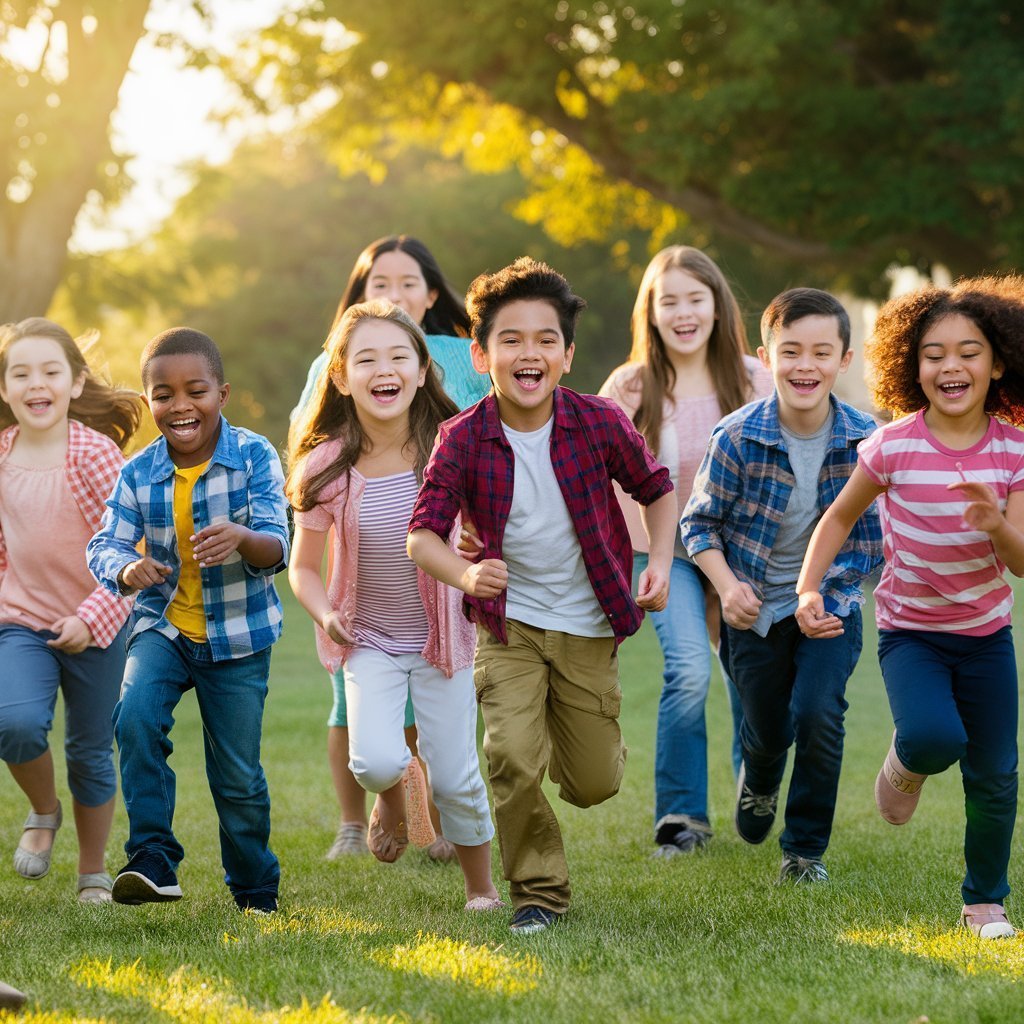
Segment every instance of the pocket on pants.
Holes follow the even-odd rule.
[[[618,718],[621,710],[621,701],[622,697],[620,685],[616,684],[613,688],[599,694],[600,706],[600,712],[604,717],[613,718]]]

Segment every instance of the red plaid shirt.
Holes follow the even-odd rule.
[[[86,522],[93,531],[99,530],[106,502],[125,460],[119,448],[111,439],[70,417],[65,472],[70,490]],[[98,584],[74,612],[89,628],[97,648],[108,648],[128,617],[135,599],[117,597]],[[0,463],[5,460],[13,447],[19,428],[15,424],[0,433]],[[7,569],[7,550],[0,527],[0,580]]]
[[[644,614],[632,597],[632,550],[626,525],[611,484],[613,480],[642,505],[648,505],[673,489],[668,470],[654,459],[643,439],[618,406],[608,399],[581,395],[560,386],[554,391],[554,421],[550,442],[552,467],[580,542],[584,563],[594,592],[619,642],[636,631]],[[427,529],[447,540],[456,517],[461,513],[473,522],[483,543],[481,558],[502,559],[502,542],[513,499],[514,454],[502,428],[496,401],[492,394],[464,412],[442,424],[410,522],[409,530]],[[507,643],[505,625],[506,593],[492,599],[464,598],[466,616],[486,627],[503,643]],[[557,629],[556,611],[552,610],[552,629]]]

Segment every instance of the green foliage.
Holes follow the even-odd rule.
[[[955,271],[977,271],[1024,263],[1024,193],[1019,172],[1024,153],[1024,18],[1015,7],[990,0],[857,0],[853,3],[686,0],[522,0],[511,7],[502,0],[451,0],[428,15],[416,0],[391,0],[386,4],[323,0],[255,39],[249,56],[272,83],[264,101],[295,106],[320,93],[333,100],[318,121],[340,167],[381,175],[404,144],[428,142],[478,169],[516,166],[530,181],[534,194],[523,212],[551,227],[559,239],[609,237],[615,223],[656,232],[669,218],[693,218],[695,240],[731,238],[769,258],[801,261],[819,281],[878,288],[879,273],[892,263],[947,264]]]
[[[640,231],[616,232],[613,244],[591,242],[567,248],[512,214],[522,196],[523,182],[514,169],[484,177],[419,150],[394,159],[389,176],[378,186],[360,176],[344,179],[311,148],[270,140],[241,150],[227,167],[196,167],[194,185],[160,229],[142,245],[116,253],[73,256],[56,309],[75,328],[101,327],[114,376],[138,384],[136,357],[150,335],[183,322],[209,333],[221,345],[233,390],[228,415],[283,444],[289,413],[302,389],[308,367],[322,345],[353,263],[364,246],[381,235],[404,232],[424,239],[455,288],[463,291],[477,273],[498,269],[525,252],[563,271],[590,306],[581,322],[570,386],[582,391],[596,391],[612,367],[624,360],[629,348],[628,323],[638,281],[648,257],[648,236]]]

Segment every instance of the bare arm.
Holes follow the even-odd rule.
[[[674,538],[677,525],[678,505],[674,491],[667,492],[647,506],[641,506],[641,515],[648,538],[649,548],[649,558],[647,567],[639,578],[637,602],[640,607],[655,611],[662,611],[668,602],[669,580],[674,549]]]
[[[806,552],[797,585],[799,600],[796,618],[801,631],[809,637],[830,638],[843,634],[842,619],[833,615],[826,615],[820,589],[824,576],[859,518],[886,488],[876,485],[858,465],[833,504],[825,512],[813,533]]]
[[[297,526],[293,544],[292,557],[288,572],[289,583],[299,603],[332,639],[340,643],[351,643],[352,639],[341,627],[338,614],[330,603],[321,573],[324,551],[329,534]]]
[[[719,549],[712,547],[699,552],[693,556],[694,561],[711,582],[720,597],[722,605],[722,615],[727,624],[737,629],[749,629],[756,620],[762,602],[750,585],[737,579],[727,562],[723,552]]]
[[[965,480],[951,483],[948,489],[960,491],[968,502],[963,514],[964,521],[973,529],[987,533],[997,556],[1016,577],[1024,576],[1024,492],[1018,491],[1011,492],[1007,499],[1005,514],[1000,511],[996,494],[991,487],[983,483]]]
[[[495,597],[506,589],[508,580],[507,566],[504,561],[497,559],[486,559],[467,565],[466,561],[449,548],[439,535],[428,529],[417,529],[410,532],[407,542],[407,553],[419,567],[439,581],[473,596],[486,599]]]

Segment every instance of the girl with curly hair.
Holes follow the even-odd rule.
[[[867,354],[874,369],[875,402],[898,417],[859,445],[857,469],[813,533],[798,584],[798,623],[806,636],[826,638],[842,633],[841,619],[825,614],[819,590],[825,573],[857,518],[877,498],[883,527],[885,567],[875,592],[880,663],[896,729],[875,786],[875,799],[883,819],[898,826],[912,817],[926,778],[960,762],[965,795],[966,821],[962,924],[981,939],[1014,936],[1004,908],[1017,796],[1017,672],[1010,623],[1013,594],[1004,574],[1024,575],[1024,396],[1024,277],[964,279],[950,289],[927,288],[889,302],[881,310]]]

